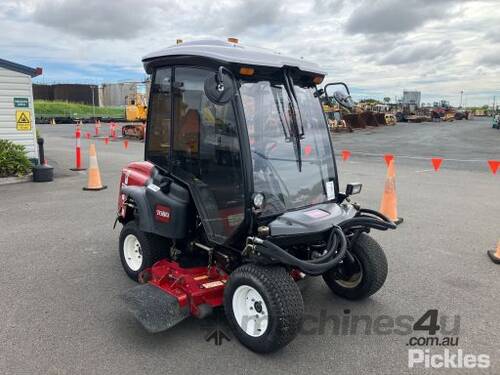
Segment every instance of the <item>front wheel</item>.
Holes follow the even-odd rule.
[[[140,273],[145,269],[152,266],[155,262],[161,258],[162,247],[165,245],[165,241],[161,238],[150,233],[143,232],[139,229],[135,220],[131,220],[125,224],[121,231],[119,239],[119,253],[122,265],[125,271],[130,278],[137,281]]]
[[[302,296],[296,283],[283,267],[266,267],[253,264],[246,264],[235,270],[231,275],[225,289],[224,296],[224,308],[230,326],[235,335],[241,343],[255,352],[264,353],[273,352],[285,346],[295,338],[301,326],[304,311]]]
[[[374,239],[362,232],[350,251],[355,262],[350,262],[346,257],[341,264],[333,269],[323,274],[323,278],[332,292],[341,297],[351,300],[357,300],[366,298],[375,293],[381,288],[386,279],[388,271],[388,266],[386,257],[382,248]]]

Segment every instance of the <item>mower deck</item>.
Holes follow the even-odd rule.
[[[161,260],[143,272],[142,279],[146,284],[140,285],[129,290],[122,296],[130,311],[147,330],[154,333],[163,331],[172,327],[191,315],[202,318],[215,308],[222,305],[224,288],[228,276],[213,267],[182,268],[176,261]]]
[[[177,299],[173,296],[165,292],[161,289],[151,284],[146,284],[137,286],[129,290],[122,296],[127,305],[128,309],[134,316],[144,327],[148,331],[152,333],[160,332],[169,329],[189,316],[189,309],[180,307]]]

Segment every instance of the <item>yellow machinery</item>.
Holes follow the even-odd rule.
[[[342,119],[342,113],[341,109],[339,105],[326,102],[327,103],[323,103],[323,109],[326,116],[329,127],[331,130],[336,132],[343,131],[347,131],[352,132],[352,129],[347,125],[346,121]]]
[[[385,113],[385,119],[386,125],[396,125],[397,121],[397,120],[394,114],[390,113]]]
[[[138,121],[146,121],[147,117],[147,107],[145,98],[143,94],[137,93],[126,97],[126,120],[131,122]]]
[[[133,124],[122,125],[122,137],[132,137],[142,139],[144,139],[145,133],[145,123],[147,119],[147,109],[146,100],[144,95],[139,93],[134,94],[126,97],[126,122],[135,122],[137,123]],[[138,125],[137,122],[140,122]]]
[[[450,111],[447,111],[442,118],[442,121],[451,122],[455,120],[455,113]]]

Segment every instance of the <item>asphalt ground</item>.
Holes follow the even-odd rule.
[[[405,221],[396,231],[372,233],[386,251],[389,263],[389,275],[384,287],[368,300],[350,302],[334,296],[320,278],[308,279],[302,289],[307,318],[304,329],[289,346],[272,355],[258,355],[241,346],[230,332],[222,312],[207,320],[188,319],[167,332],[150,335],[128,314],[118,295],[134,285],[122,270],[118,254],[119,228],[112,230],[116,209],[120,169],[129,162],[143,159],[143,143],[131,140],[126,151],[121,141],[105,143],[97,139],[97,153],[103,181],[109,188],[99,192],[81,191],[86,182],[86,173],[69,171],[74,162],[73,125],[39,126],[46,143],[46,158],[56,169],[56,180],[50,183],[26,183],[0,186],[0,373],[5,374],[236,374],[413,374],[430,373],[431,369],[408,368],[408,343],[411,336],[425,336],[425,331],[398,335],[395,329],[362,329],[336,332],[333,321],[366,314],[372,321],[384,319],[395,321],[406,315],[413,323],[429,309],[438,309],[439,318],[448,317],[442,326],[458,328],[447,336],[459,337],[458,346],[449,348],[453,352],[490,355],[490,368],[454,370],[459,373],[500,373],[500,332],[498,324],[500,308],[500,266],[492,263],[485,253],[500,239],[500,173],[492,175],[485,160],[500,159],[500,131],[491,128],[489,119],[448,123],[400,124],[395,126],[358,131],[351,134],[334,134],[335,150],[349,149],[353,154],[347,162],[338,161],[340,183],[363,182],[363,192],[354,199],[364,207],[378,209],[384,186],[386,168],[382,155],[389,152],[396,155],[398,210]],[[217,326],[232,339],[218,346],[204,337]],[[444,161],[439,172],[435,172],[428,158],[435,156],[453,159]],[[417,347],[443,354],[444,347]],[[88,140],[81,140],[86,164]],[[84,125],[83,133],[94,130],[91,125]],[[443,337],[441,330],[434,336]]]

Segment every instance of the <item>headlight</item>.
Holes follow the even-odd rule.
[[[346,191],[346,195],[348,196],[361,193],[362,185],[361,183],[349,183],[351,184],[347,184]]]
[[[261,193],[255,193],[252,198],[252,202],[254,207],[257,209],[259,209],[263,207],[265,202],[265,198],[263,194]]]

